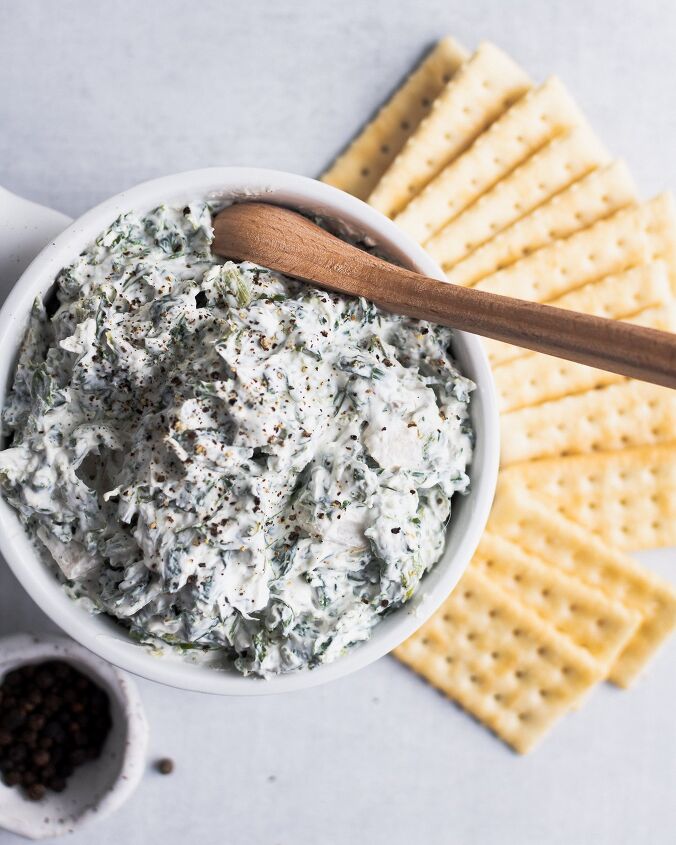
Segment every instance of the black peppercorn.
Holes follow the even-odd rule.
[[[46,792],[45,786],[39,783],[34,783],[28,787],[27,791],[27,795],[31,801],[32,800],[37,801],[42,799]]]
[[[63,661],[48,661],[40,664],[22,666],[7,674],[0,685],[0,776],[4,785],[22,787],[29,800],[40,801],[48,789],[59,793],[66,788],[68,779],[76,767],[99,756],[111,725],[108,695],[87,676]]]
[[[158,761],[157,765],[157,769],[161,774],[166,775],[171,774],[174,769],[174,761],[170,758],[163,758]]]

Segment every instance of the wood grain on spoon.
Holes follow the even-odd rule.
[[[388,310],[456,328],[555,356],[672,388],[676,387],[676,335],[656,330],[449,284],[391,264],[351,245],[331,234],[298,213],[282,207],[258,202],[244,202],[224,208],[214,220],[214,252],[234,260],[249,261],[343,294],[364,297]]]

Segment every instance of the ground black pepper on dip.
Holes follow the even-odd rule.
[[[0,775],[5,786],[20,786],[30,800],[41,800],[48,789],[61,793],[75,768],[99,756],[111,726],[109,695],[88,677],[65,661],[48,661],[37,664],[27,664],[7,673],[0,685]]]

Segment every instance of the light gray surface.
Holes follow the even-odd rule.
[[[0,0],[0,183],[22,195],[73,214],[138,181],[176,170],[223,163],[255,164],[315,175],[434,39],[449,31],[471,46],[486,37],[505,47],[538,79],[556,71],[569,85],[612,150],[628,160],[644,195],[676,184],[674,145],[676,138],[676,5],[670,2],[512,2],[481,0],[451,6],[447,0],[344,0],[340,3],[247,0],[243,2],[47,2]],[[563,722],[536,753],[522,760],[389,658],[357,675],[324,688],[277,699],[216,699],[140,683],[152,726],[152,754],[174,756],[177,771],[167,779],[151,772],[131,802],[116,816],[68,840],[77,843],[247,843],[273,845],[316,843],[616,843],[673,843],[676,836],[676,733],[673,712],[676,695],[676,644],[671,643],[647,677],[630,694],[599,688],[581,711]],[[51,627],[4,569],[0,567],[0,633]],[[658,570],[675,575],[674,554],[644,555]],[[1,845],[23,841],[0,832]]]

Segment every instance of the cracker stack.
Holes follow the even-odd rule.
[[[559,717],[571,709],[602,679],[628,687],[676,625],[676,590],[635,563],[626,552],[676,544],[676,392],[490,340],[485,344],[493,369],[501,409],[502,471],[488,529],[462,581],[435,616],[395,652],[397,657],[465,708],[520,753],[530,750]],[[518,65],[492,44],[483,44],[471,55],[451,38],[443,39],[324,175],[323,180],[370,202],[421,243],[443,267],[449,282],[672,331],[676,331],[676,210],[669,194],[640,203],[627,168],[606,150],[561,82],[554,77],[535,85]]]

